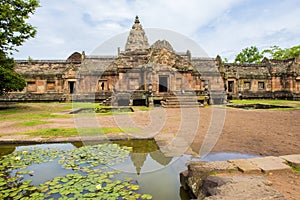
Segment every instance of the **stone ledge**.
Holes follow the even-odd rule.
[[[259,167],[262,171],[263,172],[267,173],[273,171],[283,171],[292,170],[292,168],[284,163],[285,161],[282,159],[278,157],[270,156],[267,157],[257,158],[248,159],[248,161]]]
[[[182,186],[189,191],[191,198],[206,199],[248,199],[284,199],[283,195],[277,192],[271,187],[272,183],[260,176],[264,173],[283,171],[290,171],[293,169],[285,163],[288,162],[295,164],[299,164],[300,158],[300,154],[298,155],[289,155],[278,157],[271,156],[258,158],[241,159],[225,161],[205,162],[193,162],[187,163],[188,169],[180,174],[180,181]],[[227,172],[231,172],[237,170],[241,171],[245,174],[242,176],[235,173],[226,177],[219,175]],[[252,173],[256,173],[256,176],[248,175]],[[216,173],[215,176],[211,176],[212,173]]]
[[[203,199],[206,200],[230,200],[234,199],[245,200],[269,199],[284,200],[284,196],[272,188],[270,187],[271,183],[263,177],[257,176],[228,176],[224,177],[212,176],[208,176],[203,182],[202,188],[203,194]]]
[[[290,155],[280,156],[280,158],[281,158],[287,161],[287,162],[292,164],[297,167],[300,167],[300,154],[293,154],[295,155]]]
[[[244,173],[257,173],[261,172],[261,169],[256,165],[251,162],[247,159],[241,159],[237,160],[229,160],[228,162],[232,163],[232,164],[238,168],[238,170]]]

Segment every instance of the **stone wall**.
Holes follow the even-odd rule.
[[[230,64],[228,63],[224,64],[224,77],[226,81],[226,87],[228,94],[234,98],[237,98],[242,95],[243,98],[262,98],[297,99],[300,92],[300,66],[297,60],[299,58],[284,60],[269,60],[265,58],[261,64]]]
[[[75,62],[70,62],[59,60],[39,60],[35,61],[31,60],[27,61],[21,60],[17,61],[17,65],[16,72],[22,75],[26,82],[26,86],[23,91],[17,92],[12,92],[0,98],[0,101],[65,101],[67,97],[70,93],[70,86],[69,82],[76,82],[76,72],[80,66],[81,63],[77,61]]]

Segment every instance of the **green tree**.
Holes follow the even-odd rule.
[[[260,63],[263,57],[263,55],[258,49],[256,46],[250,46],[252,47],[248,47],[244,49],[235,57],[234,63],[242,63],[240,64],[247,63]]]
[[[0,94],[12,91],[21,90],[25,87],[25,82],[23,78],[14,71],[15,63],[13,59],[8,57],[8,56],[13,50],[17,50],[16,47],[20,46],[28,39],[35,36],[36,30],[32,25],[27,22],[31,14],[33,14],[36,9],[39,5],[39,0],[1,0],[0,5]]]
[[[25,81],[24,80],[21,75],[17,74],[14,70],[15,66],[15,63],[13,59],[11,58],[7,58],[4,52],[0,51],[0,95],[1,95],[8,92],[15,91],[21,91],[26,85]]]
[[[272,59],[282,60],[292,58],[294,58],[300,55],[300,45],[299,45],[289,48],[283,49],[278,46],[273,46],[268,49],[267,49],[262,52],[265,56],[267,54]]]

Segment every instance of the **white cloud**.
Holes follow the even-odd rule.
[[[212,55],[221,54],[232,59],[241,49],[251,45],[255,45],[261,48],[267,48],[274,45],[278,45],[285,48],[290,46],[299,45],[299,37],[297,36],[300,32],[300,23],[298,19],[300,14],[300,4],[293,1],[267,1],[270,3],[266,3],[262,6],[250,7],[241,7],[240,10],[233,10],[227,13],[223,14],[223,18],[214,23],[210,30],[206,32],[204,27],[198,31],[200,32],[204,30],[205,41],[202,41]],[[200,41],[201,37],[196,40]],[[266,9],[262,9],[263,6]]]
[[[299,44],[300,23],[298,19],[300,14],[300,7],[297,0],[287,0],[283,1],[275,0],[213,0],[209,1],[199,0],[182,1],[166,0],[116,0],[112,1],[100,0],[92,0],[88,1],[80,0],[50,0],[52,1],[41,0],[41,7],[37,11],[30,21],[38,30],[37,37],[28,41],[20,48],[20,52],[14,55],[17,58],[26,58],[30,56],[37,59],[51,59],[55,58],[62,59],[66,58],[75,51],[80,52],[84,50],[89,53],[100,44],[113,36],[130,30],[134,20],[135,15],[139,15],[142,24],[144,28],[159,28],[171,30],[185,35],[193,39],[200,44],[203,48],[207,50],[210,56],[215,57],[218,53],[227,57],[231,57],[243,48],[253,44],[259,47],[265,47],[277,44],[277,45],[286,47]]]

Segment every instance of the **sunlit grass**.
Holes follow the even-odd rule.
[[[17,123],[16,125],[25,126],[35,126],[45,124],[49,124],[50,122],[43,121],[37,120],[32,120],[34,121],[29,121]]]
[[[28,135],[34,137],[42,137],[47,138],[60,137],[81,136],[98,136],[106,134],[110,134],[129,133],[136,134],[140,133],[140,129],[136,128],[128,128],[108,127],[98,127],[93,128],[77,128],[79,129],[73,128],[46,128],[35,130],[18,133],[20,135]]]
[[[300,110],[300,101],[282,100],[231,100],[230,103],[235,104],[264,104],[280,106],[289,106],[294,108],[275,108],[271,110]]]
[[[66,114],[55,114],[64,111],[72,107],[73,106],[69,103],[19,103],[17,104],[12,105],[14,106],[9,106],[5,109],[0,110],[0,121],[4,120],[11,121],[26,121],[30,120],[35,121],[46,119],[55,118],[68,118],[73,116]]]
[[[139,107],[139,110],[143,111],[147,111],[151,110],[151,108],[149,107],[142,106],[144,107]]]
[[[18,133],[20,135],[28,135],[34,137],[42,137],[46,138],[59,137],[59,136],[63,137],[67,137],[74,136],[78,135],[77,130],[76,128],[44,128],[42,129],[41,129],[30,131]]]

